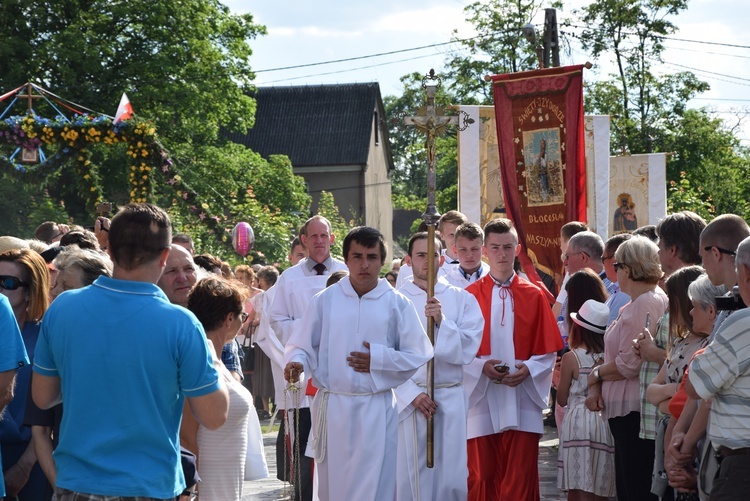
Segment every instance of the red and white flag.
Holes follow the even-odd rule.
[[[131,118],[133,114],[133,109],[131,104],[126,94],[124,92],[116,112],[113,124],[117,124],[120,120],[126,120]]]

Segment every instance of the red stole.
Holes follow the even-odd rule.
[[[521,278],[516,274],[513,278],[509,287],[513,300],[514,329],[513,338],[516,360],[527,360],[536,355],[541,355],[558,351],[564,347],[553,313],[540,288]],[[494,291],[495,282],[489,274],[467,287],[466,291],[472,294],[476,297],[485,320],[483,336],[477,356],[491,355],[491,337],[490,333],[491,323],[492,295]]]

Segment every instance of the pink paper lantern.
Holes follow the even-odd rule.
[[[244,258],[249,251],[251,250],[254,243],[254,233],[252,227],[246,222],[239,222],[232,231],[232,244],[235,251]]]

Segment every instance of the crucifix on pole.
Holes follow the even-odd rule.
[[[427,98],[426,106],[419,108],[417,116],[404,117],[404,124],[415,126],[418,131],[426,135],[425,147],[427,154],[427,206],[422,218],[428,229],[428,256],[435,256],[435,228],[440,217],[435,204],[436,174],[436,139],[438,135],[444,134],[449,126],[456,126],[461,130],[465,130],[474,120],[461,110],[458,115],[450,116],[444,115],[444,109],[435,106],[435,96],[442,83],[440,77],[432,70],[422,79],[422,87],[426,90]],[[426,466],[430,468],[434,467],[434,423],[431,416],[427,421]],[[434,259],[428,259],[427,289],[426,293],[428,299],[434,297],[434,290],[436,274]],[[427,363],[427,396],[434,401],[434,358]],[[434,321],[433,317],[427,317],[427,333],[430,341],[434,346]]]

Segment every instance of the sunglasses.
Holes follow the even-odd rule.
[[[21,287],[28,287],[30,283],[22,282],[18,277],[8,276],[0,276],[0,289],[7,290],[15,290]]]
[[[247,320],[249,316],[248,313],[244,312],[241,312],[239,315],[241,322],[242,323],[244,324]]]
[[[621,268],[624,268],[628,266],[624,263],[615,262],[613,265],[614,270],[617,271]]]
[[[714,248],[716,248],[718,252],[722,254],[726,254],[732,256],[736,256],[736,252],[732,251],[716,246],[708,246],[703,249],[708,252],[709,252]]]

